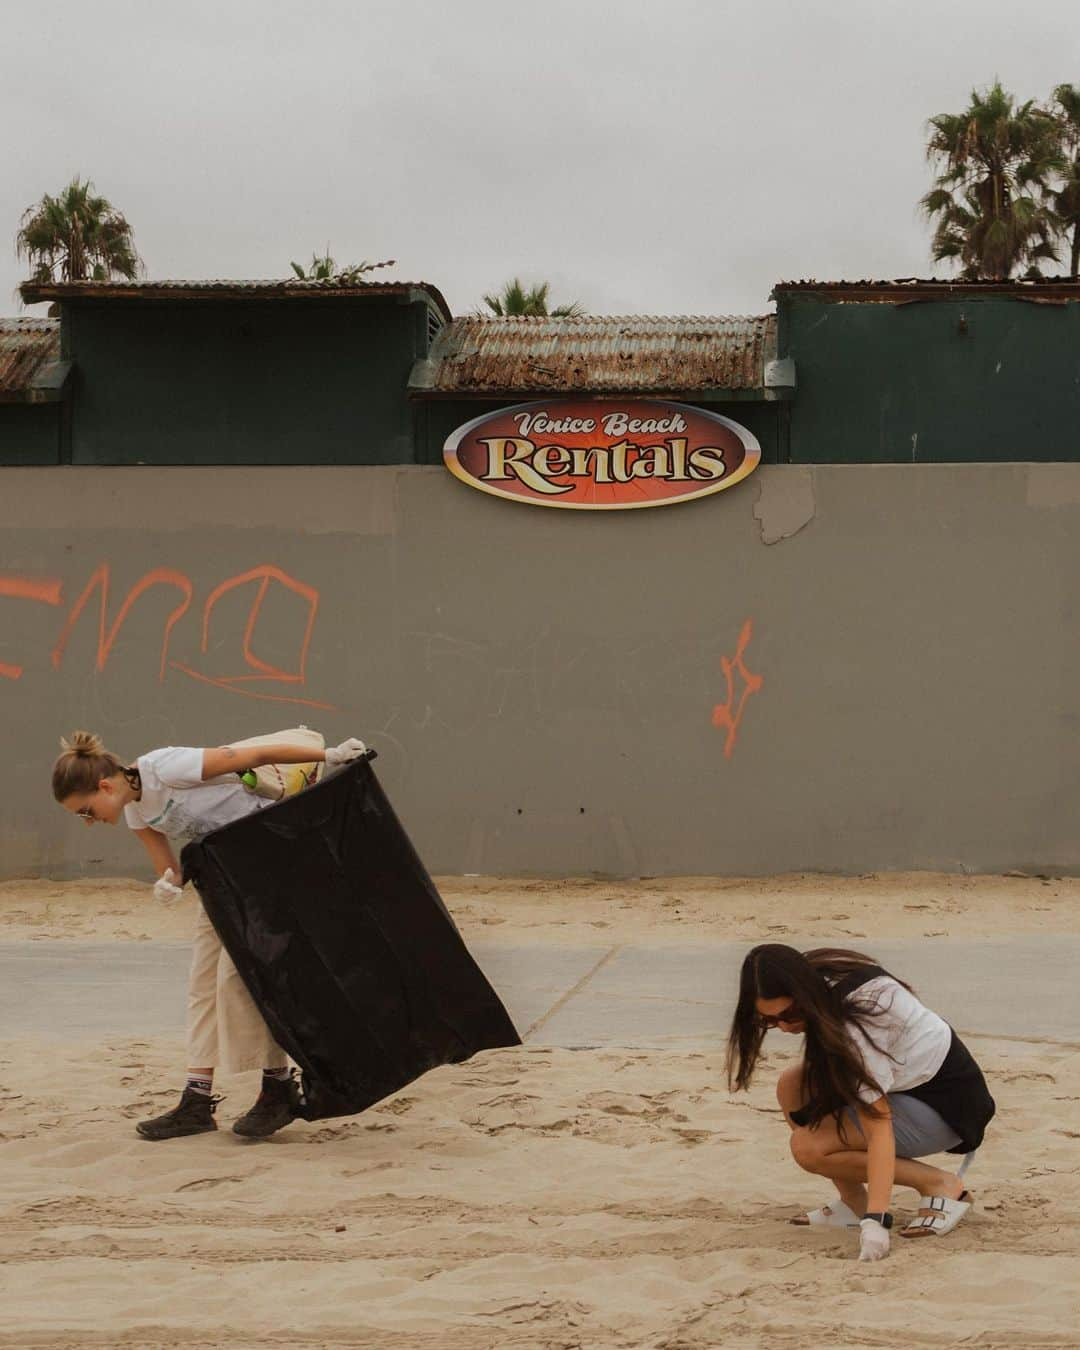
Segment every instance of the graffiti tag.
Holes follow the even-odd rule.
[[[742,658],[752,638],[752,621],[748,618],[742,626],[737,643],[734,660],[730,660],[726,655],[720,658],[721,669],[727,685],[727,694],[725,702],[715,706],[712,714],[712,725],[719,730],[726,730],[724,752],[725,758],[730,758],[735,747],[738,731],[748,699],[761,690],[764,681],[762,676],[748,670]],[[735,702],[736,672],[742,682],[741,693]]]
[[[320,599],[319,590],[272,564],[263,564],[229,577],[213,588],[202,605],[198,647],[203,657],[209,653],[212,615],[221,597],[240,587],[253,588],[241,638],[241,651],[245,667],[240,673],[222,674],[198,669],[169,655],[174,628],[192,607],[196,588],[187,573],[163,566],[147,572],[129,588],[110,622],[111,565],[106,560],[97,567],[69,609],[49,655],[54,671],[63,669],[68,642],[83,613],[97,596],[97,640],[94,667],[98,673],[105,671],[116,641],[133,607],[145,593],[164,586],[176,599],[164,622],[158,664],[158,680],[163,683],[169,670],[250,698],[332,710],[334,705],[295,693],[273,692],[273,685],[304,688],[307,678],[307,661]],[[298,637],[295,665],[287,670],[256,655],[255,636],[264,602],[276,587],[302,600],[306,611]],[[59,578],[0,574],[0,597],[64,608],[63,583]],[[0,661],[0,677],[16,681],[24,675],[24,666]],[[271,686],[259,689],[251,685]]]

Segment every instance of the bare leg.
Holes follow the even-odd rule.
[[[867,1177],[867,1162],[865,1138],[852,1124],[841,1139],[834,1121],[830,1118],[813,1128],[796,1128],[792,1133],[791,1146],[796,1162],[805,1170],[828,1177],[838,1187],[864,1184]],[[941,1196],[958,1199],[964,1191],[963,1181],[955,1175],[914,1159],[897,1157],[895,1163],[895,1184],[913,1188],[918,1195]]]
[[[793,1132],[800,1129],[791,1119],[790,1113],[803,1105],[801,1081],[802,1077],[802,1065],[797,1065],[782,1072],[777,1084],[777,1098],[789,1127]],[[862,1178],[854,1180],[829,1176],[839,1194],[840,1199],[859,1217],[865,1213],[867,1204],[864,1165]],[[804,1213],[791,1221],[795,1224],[802,1226],[809,1224],[809,1217]],[[827,1204],[823,1208],[826,1213],[832,1212]]]

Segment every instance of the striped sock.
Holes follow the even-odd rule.
[[[212,1085],[213,1081],[212,1076],[198,1075],[189,1075],[186,1085],[188,1089],[201,1095],[211,1096],[212,1092]]]
[[[275,1068],[263,1068],[263,1077],[273,1079],[277,1081],[287,1081],[290,1077],[290,1070],[286,1067],[279,1067]]]

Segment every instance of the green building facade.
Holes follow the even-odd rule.
[[[776,287],[779,347],[795,361],[799,391],[791,407],[790,461],[800,463],[878,463],[1080,460],[1080,286],[1075,282],[960,285],[905,283],[851,286],[804,283]]]
[[[1077,282],[957,283],[912,281],[875,283],[782,283],[775,288],[776,314],[740,319],[591,318],[560,320],[452,318],[439,290],[426,283],[374,283],[349,287],[303,282],[205,282],[29,284],[22,289],[27,302],[51,302],[56,318],[0,321],[0,465],[438,464],[445,438],[461,423],[509,404],[568,396],[610,399],[629,395],[675,400],[732,417],[757,435],[766,463],[816,464],[1070,460],[1080,459],[1080,286]]]

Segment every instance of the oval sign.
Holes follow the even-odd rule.
[[[444,461],[453,474],[468,485],[493,495],[543,506],[590,510],[619,510],[660,506],[702,497],[733,486],[748,476],[761,460],[760,444],[749,430],[726,417],[676,403],[633,399],[622,401],[557,400],[522,404],[477,418],[454,430],[444,445]]]

